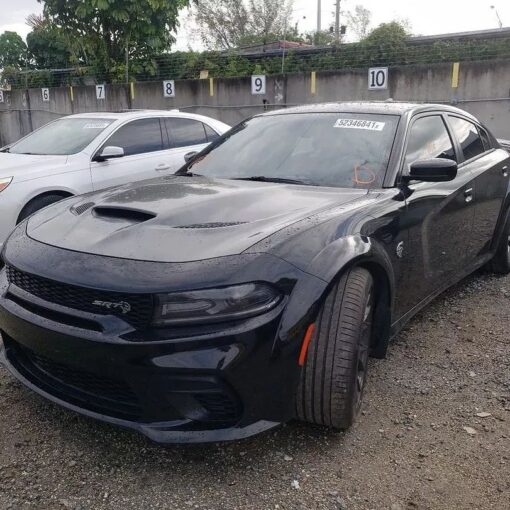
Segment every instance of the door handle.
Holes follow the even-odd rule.
[[[464,191],[465,202],[468,203],[470,203],[473,199],[473,188],[469,188]]]
[[[160,164],[154,169],[157,171],[165,171],[170,169],[170,166],[166,164]]]

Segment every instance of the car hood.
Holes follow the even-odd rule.
[[[167,262],[188,262],[238,254],[279,230],[320,211],[366,197],[366,191],[229,180],[171,176],[166,178],[141,182],[69,199],[48,208],[31,217],[27,226],[27,235],[38,241],[66,249],[100,255],[141,260]]]
[[[17,180],[22,180],[33,172],[40,171],[42,167],[49,167],[52,171],[66,165],[68,158],[67,156],[28,155],[22,154],[0,153],[0,178],[5,177],[13,177]]]

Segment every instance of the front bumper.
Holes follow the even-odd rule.
[[[0,297],[0,328],[4,346],[0,355],[0,360],[13,375],[25,385],[50,400],[87,416],[136,430],[160,443],[217,441],[240,439],[274,427],[292,417],[293,375],[281,381],[281,373],[285,371],[285,362],[272,356],[274,338],[282,310],[275,310],[267,317],[257,319],[218,334],[156,342],[127,342],[120,339],[99,339],[99,334],[49,320],[33,313],[17,302],[11,300],[9,293]]]
[[[237,440],[265,431],[294,418],[294,396],[300,373],[297,361],[304,332],[314,313],[314,296],[320,297],[326,284],[312,276],[296,272],[295,268],[275,264],[271,258],[267,274],[274,270],[287,283],[294,281],[292,289],[277,307],[264,315],[237,322],[183,331],[159,330],[140,332],[117,317],[106,315],[100,316],[45,301],[8,282],[5,268],[0,273],[0,330],[4,346],[0,355],[0,360],[17,379],[42,396],[67,408],[90,417],[135,430],[160,443],[183,443]],[[24,238],[19,244],[15,238],[7,246],[4,254],[7,264],[15,262],[20,270],[55,279],[61,267],[66,267],[66,276],[76,285],[81,277],[89,285],[98,286],[100,277],[137,290],[143,288],[142,279],[154,274],[154,282],[145,285],[162,285],[160,268],[151,263],[130,262],[130,280],[114,276],[125,271],[126,261],[85,255],[52,248]],[[251,277],[250,265],[232,264],[236,274],[229,275],[229,284]],[[167,281],[183,280],[183,270],[180,264]],[[209,269],[217,275],[227,273],[211,265]],[[186,284],[197,286],[189,277]],[[223,259],[217,263],[226,266]],[[98,282],[89,282],[95,276]],[[95,329],[90,324],[102,326]]]

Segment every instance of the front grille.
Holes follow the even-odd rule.
[[[55,396],[74,405],[99,413],[126,419],[136,420],[141,417],[142,411],[136,395],[127,384],[122,381],[74,368],[54,361],[42,355],[23,347],[9,337],[3,338],[7,348],[6,352],[9,361],[22,375],[42,389]]]
[[[50,376],[65,384],[80,390],[105,399],[131,404],[136,404],[136,397],[129,387],[118,381],[66,366],[55,362],[39,354],[29,352],[25,352],[32,363]]]
[[[11,265],[6,266],[8,282],[30,294],[51,303],[90,313],[104,315],[113,315],[121,318],[138,329],[144,329],[150,325],[153,312],[153,297],[149,294],[130,294],[91,289],[58,282],[21,271]],[[96,302],[102,303],[103,306],[94,303]]]

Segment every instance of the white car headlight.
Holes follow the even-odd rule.
[[[6,178],[0,178],[0,192],[6,189],[12,181],[13,177],[10,177]]]

